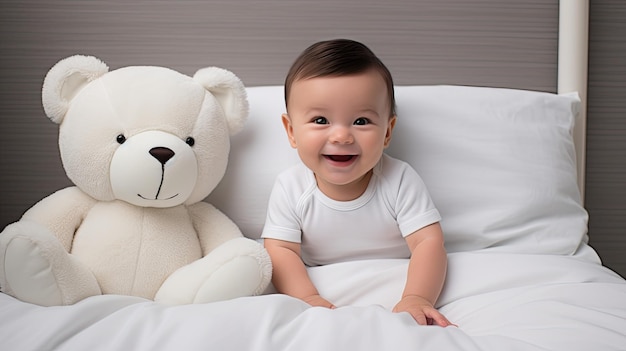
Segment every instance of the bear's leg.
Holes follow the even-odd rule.
[[[31,221],[22,220],[6,227],[0,235],[0,290],[23,301],[44,306],[65,305],[72,304],[89,296],[102,294],[96,279],[91,272],[77,261],[74,257],[67,253],[57,238],[44,227]]]
[[[258,243],[252,240],[244,238],[238,238],[230,240],[218,247],[203,258],[177,270],[167,279],[157,293],[155,300],[168,304],[204,303],[261,294],[268,285],[271,278],[271,262],[265,249]]]

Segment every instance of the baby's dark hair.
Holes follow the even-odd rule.
[[[393,80],[390,72],[382,62],[368,47],[361,43],[353,40],[345,39],[332,39],[334,40],[320,41],[310,46],[301,53],[292,65],[286,77],[284,86],[285,100],[287,106],[291,87],[295,81],[305,79],[321,77],[353,75],[363,73],[369,70],[374,70],[380,74],[386,83],[390,108],[390,116],[395,115],[395,101]]]

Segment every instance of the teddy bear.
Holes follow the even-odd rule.
[[[227,168],[231,136],[242,129],[248,115],[248,103],[244,84],[234,73],[219,67],[201,68],[192,77],[165,67],[147,66],[129,66],[110,71],[104,62],[93,56],[76,55],[61,60],[51,68],[44,79],[42,97],[44,112],[52,122],[59,124],[58,141],[63,168],[73,185],[45,197],[24,213],[21,219],[7,226],[0,235],[0,290],[23,301],[44,306],[69,305],[91,296],[110,294],[135,296],[171,305],[209,302],[261,294],[269,284],[272,268],[268,254],[259,242],[244,237],[236,224],[205,199],[222,179]]]

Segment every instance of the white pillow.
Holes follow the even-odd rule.
[[[486,249],[503,252],[573,254],[582,242],[587,240],[587,214],[580,202],[580,194],[577,186],[576,159],[572,133],[580,102],[576,97],[520,90],[451,86],[416,86],[396,88],[398,120],[389,153],[412,164],[423,178],[436,205],[441,212],[447,250],[451,252]]]
[[[572,254],[587,240],[587,214],[581,204],[576,179],[576,161],[572,135],[575,117],[580,106],[578,98],[547,93],[507,89],[452,86],[397,86],[396,91],[398,120],[388,154],[411,163],[422,177],[440,213],[448,252],[487,249],[502,252]],[[289,145],[279,117],[284,111],[283,86],[247,87],[251,113],[244,131],[233,137],[229,167],[223,180],[207,201],[213,203],[237,223],[247,237],[259,238],[263,225],[268,198],[277,174],[298,161],[297,154]]]
[[[239,227],[245,236],[254,239],[260,238],[266,214],[267,204],[276,176],[282,171],[299,161],[297,153],[290,145],[281,122],[281,115],[286,111],[284,102],[282,86],[247,87],[250,112],[249,117],[242,131],[231,138],[231,147],[228,168],[223,179],[207,200],[228,215]]]

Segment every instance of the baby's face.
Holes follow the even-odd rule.
[[[288,104],[288,114],[283,115],[283,121],[292,147],[296,148],[303,163],[314,172],[319,189],[333,199],[343,201],[355,199],[363,193],[368,185],[371,171],[381,157],[391,138],[392,130],[395,123],[395,116],[389,116],[389,104],[385,82],[375,70],[356,75],[333,77],[320,77],[295,81],[291,88]]]

